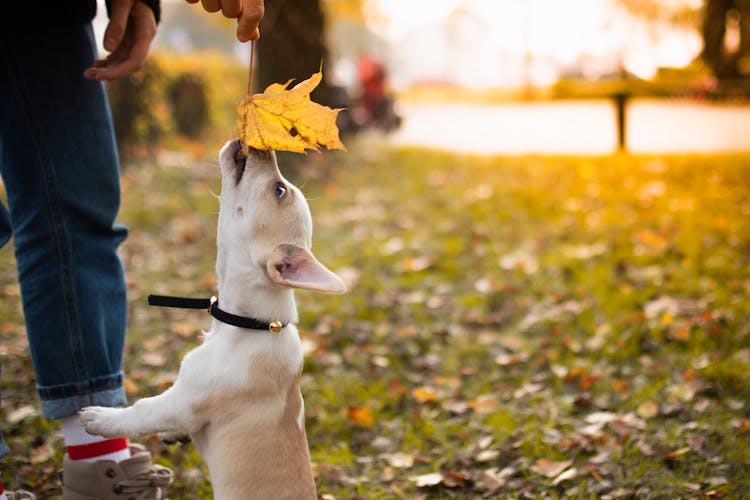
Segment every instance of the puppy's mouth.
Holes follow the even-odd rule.
[[[241,180],[245,170],[247,158],[248,157],[244,155],[243,150],[241,143],[237,140],[235,151],[233,155],[233,159],[235,167],[235,183],[238,184]]]
[[[239,140],[233,140],[222,153],[222,162],[226,162],[227,170],[233,175],[235,186],[240,183],[246,171],[266,165],[275,166],[275,162],[273,152],[269,150],[260,150],[250,147],[248,155],[244,154],[242,145]]]

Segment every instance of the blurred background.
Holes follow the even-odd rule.
[[[393,132],[387,140],[396,144],[416,144],[479,153],[540,153],[601,154],[624,148],[634,152],[739,151],[750,150],[750,109],[745,106],[750,89],[750,1],[744,0],[472,0],[301,0],[268,2],[255,64],[254,92],[271,83],[306,78],[323,63],[325,82],[313,97],[319,102],[346,109],[339,122],[344,135],[370,129]],[[120,140],[126,154],[140,154],[178,138],[194,139],[232,126],[235,104],[243,97],[250,47],[235,40],[233,22],[180,0],[165,0],[162,20],[147,71],[110,87]],[[107,22],[103,7],[95,24],[100,39]]]

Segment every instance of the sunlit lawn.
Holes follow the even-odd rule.
[[[677,497],[740,498],[750,487],[750,156],[557,158],[553,157],[474,158],[419,150],[385,150],[369,145],[346,154],[318,156],[289,173],[309,197],[316,225],[314,252],[353,285],[348,295],[333,297],[299,292],[300,326],[308,350],[303,381],[309,439],[321,494],[338,498]],[[122,253],[128,268],[131,303],[130,338],[126,361],[130,398],[156,394],[172,381],[181,356],[199,342],[200,330],[210,325],[205,313],[147,308],[144,297],[153,292],[205,296],[214,293],[215,223],[219,173],[214,160],[180,165],[168,158],[157,164],[127,166],[122,220],[132,231]],[[0,252],[0,329],[3,364],[4,418],[13,417],[3,428],[17,456],[3,464],[3,482],[55,493],[55,464],[60,461],[61,438],[31,409],[18,413],[26,405],[37,407],[27,353],[19,336],[22,331],[10,251]],[[152,439],[148,445],[177,475],[171,498],[209,497],[206,471],[193,447],[166,447]]]

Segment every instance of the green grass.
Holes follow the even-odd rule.
[[[298,292],[299,326],[309,350],[303,377],[308,436],[320,493],[339,498],[595,498],[633,495],[639,498],[741,498],[750,486],[750,156],[469,157],[414,149],[381,150],[363,144],[347,154],[311,156],[310,161],[285,170],[308,196],[315,221],[314,250],[319,259],[354,283],[343,297]],[[208,319],[200,313],[146,308],[147,293],[210,295],[214,290],[215,223],[219,174],[213,159],[184,167],[165,165],[129,165],[125,172],[122,220],[132,231],[122,253],[129,273],[131,312],[126,367],[132,399],[157,393],[173,377],[181,356],[197,343]],[[61,437],[41,417],[32,415],[3,430],[15,453],[3,466],[2,481],[54,494],[57,483],[52,476],[60,459]],[[3,413],[35,402],[9,249],[2,250],[0,274]],[[167,447],[150,440],[150,449],[177,473],[172,498],[205,498],[210,492],[205,468],[192,447]],[[419,488],[415,477],[434,472],[444,475],[437,485]],[[570,463],[556,475],[544,460]],[[38,453],[46,444],[55,452],[39,461]],[[161,352],[163,361],[144,355]]]

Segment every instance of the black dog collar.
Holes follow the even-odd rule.
[[[286,325],[279,321],[265,322],[249,317],[234,315],[223,310],[218,307],[218,301],[217,297],[213,296],[209,298],[191,298],[155,295],[148,295],[148,304],[154,306],[195,309],[205,309],[215,318],[221,322],[242,328],[256,330],[263,330],[278,334]]]

